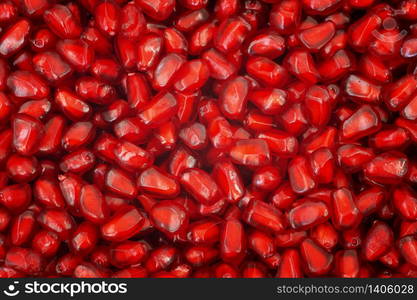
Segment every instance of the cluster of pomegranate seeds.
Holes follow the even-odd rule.
[[[293,277],[417,277],[417,0],[131,0],[2,0],[0,10],[0,277]]]

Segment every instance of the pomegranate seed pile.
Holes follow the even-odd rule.
[[[2,0],[0,4],[0,277],[352,277],[417,277],[417,0],[98,0]]]

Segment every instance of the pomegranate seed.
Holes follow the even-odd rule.
[[[329,211],[326,204],[322,202],[317,201],[313,201],[306,199],[293,204],[294,208],[291,209],[288,214],[288,219],[290,223],[292,228],[298,230],[302,229],[303,230],[311,228],[319,224],[324,222],[328,219],[329,215]]]
[[[380,221],[376,221],[369,230],[365,238],[363,245],[363,252],[365,259],[372,261],[378,259],[389,251],[392,245],[393,239],[393,233],[390,227],[385,223]]]
[[[316,275],[323,275],[327,274],[332,266],[333,260],[334,260],[334,256],[312,240],[307,238],[300,244],[300,253],[302,258],[305,263],[306,270],[309,274]]]
[[[32,243],[32,248],[36,251],[40,253],[43,257],[51,257],[55,256],[60,246],[60,240],[58,236],[58,235],[51,231],[42,230],[37,232],[35,236],[33,236]]]
[[[30,249],[18,247],[12,247],[7,253],[5,259],[5,266],[11,268],[29,275],[38,275],[42,271],[43,263],[42,257],[36,252]]]
[[[143,225],[145,221],[145,218],[141,212],[136,208],[132,206],[126,205],[128,206],[121,207],[112,217],[108,218],[105,223],[101,227],[101,233],[104,239],[112,241],[122,241],[128,239],[136,234],[141,230]]]
[[[69,8],[63,5],[57,4],[45,11],[44,16],[44,20],[50,29],[58,36],[63,39],[71,39],[78,38],[82,31],[82,29],[78,19]]]
[[[201,203],[205,205],[210,205],[216,203],[222,197],[222,193],[216,182],[211,178],[212,177],[201,169],[192,168],[184,171],[181,176],[180,181],[184,188],[197,200]]]
[[[417,141],[417,82],[416,1],[332,0],[220,0],[211,2],[206,0],[79,0],[75,1],[7,0],[0,3],[0,167],[0,256],[0,277],[74,277],[153,278],[318,277],[329,276],[349,278],[374,277],[417,277],[416,247],[417,219],[417,163],[412,151]]]
[[[0,39],[0,55],[4,57],[9,57],[15,54],[25,46],[29,40],[29,36],[31,28],[31,24],[27,19],[22,19],[14,24],[5,31],[2,35]]]
[[[115,245],[110,251],[111,256],[110,261],[112,265],[122,268],[126,266],[135,265],[143,261],[148,251],[149,246],[145,243],[140,241],[139,242],[135,241],[128,241]]]

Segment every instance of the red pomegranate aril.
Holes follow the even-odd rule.
[[[197,167],[199,164],[197,157],[186,148],[182,146],[179,146],[173,151],[168,165],[168,169],[169,173],[177,177],[181,175],[184,170],[191,168]]]
[[[370,143],[372,147],[376,149],[385,151],[399,149],[403,148],[410,140],[408,132],[404,129],[400,127],[385,127],[381,131],[377,133],[370,139]]]
[[[137,189],[135,183],[132,179],[128,173],[118,168],[112,168],[106,173],[105,178],[104,187],[110,192],[114,194],[122,197],[131,199],[135,197],[137,193]]]
[[[185,36],[178,30],[174,28],[165,28],[163,32],[164,42],[164,46],[167,53],[171,53],[186,54],[188,49],[188,41],[187,41]]]
[[[151,167],[144,170],[143,171],[138,178],[137,182],[137,186],[139,190],[145,192],[150,195],[157,198],[175,198],[179,193],[180,188],[179,184],[175,178],[169,174],[162,170],[156,167]]]
[[[208,219],[190,223],[189,230],[187,234],[188,240],[197,245],[204,244],[208,245],[209,244],[214,244],[219,240],[220,236],[220,222],[213,219]]]
[[[174,96],[170,93],[160,93],[153,98],[143,109],[139,116],[144,125],[151,128],[155,128],[159,126],[163,123],[170,119],[172,116],[176,114],[178,107],[177,102]]]
[[[72,120],[84,120],[88,118],[92,113],[92,109],[90,105],[77,95],[71,91],[66,89],[57,89],[55,96],[55,101],[58,106],[67,117]]]
[[[141,143],[146,140],[149,134],[149,130],[143,125],[141,119],[137,117],[127,117],[129,118],[124,118],[114,124],[113,129],[116,136],[120,139],[125,140],[132,143]]]
[[[195,91],[197,92],[189,93],[183,93],[177,92],[175,95],[177,100],[178,106],[177,117],[180,125],[186,124],[193,120],[196,112],[196,106],[199,101],[200,101],[201,97],[201,92],[199,91]]]
[[[109,37],[115,36],[118,32],[120,28],[119,20],[120,18],[120,8],[115,2],[106,0],[96,6],[94,12],[96,25],[103,33]]]
[[[350,35],[351,39],[349,40],[352,47],[357,51],[364,52],[369,45],[374,36],[373,33],[381,26],[382,20],[378,15],[373,13],[369,13],[356,21],[356,22],[350,25],[348,34]]]
[[[33,62],[35,71],[36,71],[42,75],[50,82],[56,83],[57,82],[62,81],[69,78],[72,74],[73,70],[70,65],[67,64],[57,53],[53,52],[43,52],[33,57]]]
[[[311,167],[314,175],[319,183],[325,184],[326,183],[330,183],[333,179],[335,171],[335,160],[331,151],[327,148],[321,148],[311,153]]]
[[[388,184],[393,184],[399,182],[405,176],[408,171],[408,160],[406,156],[399,152],[392,151],[383,153],[377,156],[364,167],[364,175],[369,179],[373,181]]]
[[[389,252],[380,258],[379,261],[389,268],[396,268],[399,266],[400,262],[400,258],[401,254],[400,255],[399,251],[394,248],[392,248]]]
[[[7,229],[8,225],[9,225],[12,218],[12,216],[10,212],[5,208],[1,208],[0,211],[0,231],[2,232]]]
[[[414,75],[407,75],[392,83],[386,86],[382,93],[382,98],[385,102],[389,109],[393,111],[398,111],[405,107],[409,102],[412,95],[416,90],[416,84],[417,80]]]
[[[313,52],[319,51],[325,44],[331,40],[335,33],[335,25],[332,21],[327,21],[309,28],[305,29],[298,33],[298,37],[302,44],[308,49]]]
[[[115,60],[111,59],[106,59],[102,58],[104,59],[96,59],[90,68],[90,71],[94,76],[107,82],[112,82],[116,81],[119,77],[121,73],[121,68],[120,66]]]
[[[114,100],[116,95],[116,90],[112,85],[108,84],[102,80],[94,77],[85,76],[76,81],[75,89],[76,93],[84,99],[89,101],[93,103],[102,105],[104,104],[108,104]]]
[[[119,142],[115,141],[116,143],[114,146],[112,153],[109,153],[116,161],[120,166],[128,171],[134,171],[144,169],[151,166],[153,162],[153,159],[152,155],[140,147],[128,142],[122,141]]]
[[[16,216],[12,221],[10,229],[10,241],[12,245],[17,246],[21,246],[29,241],[33,234],[36,227],[36,222],[35,213],[32,211],[28,210]]]
[[[95,130],[91,122],[78,122],[72,124],[67,130],[64,134],[62,138],[62,145],[65,150],[69,152],[73,151],[85,145],[90,142],[95,134]]]
[[[339,240],[339,236],[337,231],[336,230],[333,225],[332,225],[328,222],[324,223],[322,223],[313,228],[311,233],[311,237],[318,243],[323,247],[329,251],[332,251],[334,247],[338,244]]]
[[[96,224],[100,224],[105,222],[109,215],[109,211],[103,196],[99,189],[94,185],[84,185],[81,189],[80,194],[79,205],[81,214],[88,220]]]
[[[186,250],[186,251],[184,255],[186,259],[192,266],[196,267],[200,267],[208,264],[214,261],[219,255],[219,251],[213,248],[205,246],[193,246]]]
[[[274,207],[266,203],[259,200],[252,200],[249,204],[245,209],[242,217],[245,222],[254,227],[260,230],[263,230],[275,232],[281,232],[285,227],[284,219],[281,212]]]
[[[223,226],[220,238],[220,246],[221,256],[224,261],[231,263],[237,263],[241,261],[244,257],[246,248],[246,237],[244,229],[243,224],[237,220],[227,220],[223,225]]]
[[[52,257],[56,254],[59,249],[61,242],[58,236],[58,235],[51,231],[41,230],[40,230],[33,236],[32,243],[32,248],[39,253],[44,257]]]
[[[183,65],[186,61],[183,55],[175,53],[170,53],[160,60],[154,71],[152,83],[155,89],[160,90],[166,89],[172,85],[173,81],[177,72]]]
[[[41,120],[48,116],[52,109],[52,103],[49,101],[45,99],[41,100],[31,100],[26,102],[20,106],[18,113],[26,114],[35,118]]]
[[[94,153],[86,149],[80,149],[73,152],[63,157],[60,164],[60,169],[64,172],[73,172],[78,174],[82,174],[94,167],[96,157],[95,159]]]
[[[10,74],[7,80],[7,85],[15,97],[25,99],[29,98],[30,99],[39,100],[48,97],[50,92],[49,88],[43,79],[33,72],[23,70],[21,71],[16,71]]]
[[[209,0],[81,0],[75,1],[7,0],[0,3],[0,165],[4,170],[0,174],[0,277],[228,278],[301,277],[386,278],[417,277],[417,194],[413,187],[417,180],[417,164],[412,152],[417,140],[417,82],[416,1],[332,0]]]
[[[29,39],[29,35],[31,30],[31,24],[28,19],[23,19],[15,23],[4,32],[0,38],[0,55],[4,57],[9,57],[15,54],[25,46]]]
[[[220,51],[225,53],[229,53],[233,51],[238,49],[242,44],[245,39],[251,28],[250,24],[245,21],[242,17],[236,17],[234,18],[226,19],[222,21],[218,28],[217,33],[214,38],[214,44],[216,48]]]
[[[279,170],[274,166],[264,166],[255,171],[254,175],[253,173],[252,185],[254,188],[265,191],[271,191],[277,188],[280,183],[281,183],[282,177],[282,176]]]
[[[40,225],[47,230],[50,230],[58,234],[59,237],[64,240],[68,239],[72,231],[74,230],[75,224],[74,220],[70,214],[64,210],[60,209],[45,209],[37,216],[37,220]]]
[[[389,82],[391,79],[391,72],[388,68],[383,62],[381,62],[377,56],[370,55],[366,55],[361,58],[360,62],[360,67],[363,74],[367,77],[374,80],[381,82]],[[378,89],[374,89],[375,92]]]
[[[333,208],[332,221],[335,227],[341,229],[348,229],[354,227],[360,223],[362,216],[359,210],[356,206],[354,201],[354,197],[351,191],[346,188],[341,188],[334,191],[332,199]]]
[[[270,153],[268,145],[264,140],[260,139],[247,139],[237,141],[234,146],[230,150],[230,156],[232,159],[232,161],[238,164],[250,167],[257,167],[267,165],[270,161]]]
[[[386,192],[382,188],[375,186],[376,187],[371,187],[362,191],[361,193],[356,196],[355,203],[360,212],[365,216],[371,215],[379,210],[383,205],[386,198]]]
[[[248,94],[248,99],[258,108],[266,115],[276,115],[282,112],[285,107],[287,103],[287,99],[288,95],[284,90],[280,89],[271,89],[256,89],[252,91]]]
[[[146,15],[158,21],[161,21],[166,19],[170,16],[174,9],[175,5],[175,1],[173,0],[159,0],[155,1],[147,0],[135,0],[136,5],[140,7]]]
[[[378,114],[371,106],[367,105],[363,105],[347,119],[343,122],[342,127],[341,135],[342,139],[351,141],[355,141],[365,136],[369,135],[378,131],[381,125],[380,118]]]
[[[313,176],[312,170],[310,165],[305,157],[299,156],[295,156],[291,161],[288,166],[288,174],[290,183],[292,188],[295,193],[301,194],[310,191],[316,187],[316,182]]]
[[[234,140],[233,137],[233,130],[229,122],[224,117],[220,116],[214,118],[207,121],[208,122],[207,131],[210,141],[214,148],[221,150],[230,148]],[[207,115],[208,118],[211,115]],[[217,111],[215,113],[217,116]],[[219,115],[221,113],[218,111]],[[217,106],[216,109],[217,110]]]
[[[222,192],[216,183],[209,174],[200,169],[192,168],[184,171],[181,176],[180,181],[186,191],[192,195],[196,200],[205,205],[211,205],[220,200],[222,196]]]
[[[143,215],[136,207],[129,205],[120,208],[114,215],[107,219],[105,223],[101,225],[101,233],[102,237],[106,240],[113,241],[123,241],[137,234],[141,230],[143,225],[145,221],[145,217]]]
[[[309,121],[313,126],[317,127],[321,127],[326,126],[330,118],[331,103],[330,102],[330,96],[328,92],[324,87],[318,86],[312,86],[307,90],[304,101],[305,108],[307,117]]]
[[[287,82],[289,78],[289,75],[286,68],[285,68],[266,57],[258,57],[254,56],[249,58],[246,64],[246,69],[248,73],[256,79],[268,86],[275,87],[279,88],[284,86]]]
[[[294,208],[291,209],[288,213],[288,220],[292,228],[296,230],[304,230],[312,228],[317,225],[326,221],[329,217],[329,210],[326,204],[322,202],[316,201],[311,201],[310,199],[306,198],[307,199],[301,200],[297,203],[293,203]]]
[[[136,42],[133,40],[119,36],[117,36],[115,40],[115,48],[116,54],[120,62],[122,67],[127,70],[136,70],[137,58]],[[104,50],[99,50],[104,52],[107,47],[107,50],[109,46],[111,50],[111,46],[105,44],[99,46]],[[86,41],[89,45],[93,47],[98,47],[93,44],[87,40]],[[104,37],[103,43],[109,43]]]
[[[393,188],[392,195],[392,203],[394,207],[403,218],[407,220],[413,221],[417,220],[417,196],[414,190],[408,185],[400,185]]]
[[[137,58],[136,60],[137,66],[138,71],[145,71],[150,70],[154,68],[158,62],[162,51],[163,43],[163,39],[160,35],[151,33],[142,38],[139,42],[137,46],[136,54]]]
[[[207,145],[208,139],[205,126],[200,123],[193,123],[183,128],[179,133],[179,137],[184,143],[188,147],[193,150],[199,150],[203,149]]]
[[[410,235],[412,236],[407,236],[400,239],[398,244],[401,255],[403,256],[406,261],[414,266],[417,266],[416,254],[417,248],[417,241],[415,237],[415,236]]]
[[[280,278],[302,278],[304,274],[303,274],[301,262],[301,258],[298,250],[294,249],[288,249],[284,251],[282,255],[282,259],[275,277]]]
[[[314,84],[318,82],[320,75],[316,67],[315,63],[311,54],[307,51],[299,49],[301,50],[294,50],[287,54],[284,61],[284,66],[286,69],[300,80],[310,84]]]
[[[275,122],[273,117],[271,116],[266,115],[262,113],[256,109],[252,109],[250,110],[249,110],[245,117],[244,121],[244,127],[252,131],[257,132],[261,132],[273,130],[275,126],[274,122]]]
[[[39,178],[34,184],[34,199],[46,207],[51,208],[65,208],[65,201],[60,189],[58,182],[53,179],[45,178]]]
[[[12,154],[6,162],[6,166],[9,177],[14,181],[20,183],[29,182],[36,178],[39,174],[39,165],[37,159],[33,157],[27,157],[16,154]]]
[[[183,206],[176,202],[172,200],[164,200],[159,202],[153,206],[150,213],[150,217],[153,223],[157,229],[164,233],[169,237],[171,237],[182,232],[184,232],[188,224],[188,217],[187,212]]]
[[[114,273],[113,272],[112,278],[144,278],[148,277],[148,273],[145,268],[141,267],[128,267],[130,268],[121,269],[121,270]]]
[[[193,92],[201,88],[205,84],[209,77],[210,73],[209,67],[205,61],[200,59],[195,59],[197,60],[192,60],[184,63],[180,69],[179,69],[174,78],[174,87],[177,91],[184,92]]]
[[[70,9],[66,6],[60,4],[56,4],[49,9],[44,12],[43,16],[44,20],[49,28],[58,36],[63,39],[75,39],[79,37],[82,33],[82,29],[81,25],[76,17]]]
[[[286,230],[281,233],[276,234],[274,242],[276,247],[283,248],[291,247],[299,245],[299,243],[307,237],[307,232],[305,231],[297,231],[290,229]]]
[[[42,257],[36,252],[30,249],[18,247],[12,247],[7,253],[5,259],[5,266],[30,275],[35,276],[40,274],[42,270],[43,264],[44,263]]]
[[[273,27],[277,29],[280,34],[286,34],[293,33],[298,26],[300,22],[302,4],[298,1],[294,0],[286,0],[279,3],[273,5],[272,10],[270,14],[270,22]]]
[[[136,265],[143,261],[148,251],[149,246],[145,242],[139,241],[127,241],[116,245],[110,250],[111,257],[110,260],[113,265],[120,268],[127,266]]]
[[[52,31],[47,28],[40,28],[33,33],[30,41],[32,50],[36,52],[41,52],[47,50],[52,50],[55,46],[57,41],[57,37]]]
[[[91,252],[96,246],[99,235],[97,227],[93,224],[87,221],[80,224],[74,231],[70,240],[70,245],[71,249],[75,254],[80,255],[85,255]]]
[[[245,114],[248,93],[249,91],[249,85],[247,81],[244,77],[239,76],[229,80],[223,85],[222,90],[220,97],[220,108],[225,116],[231,119],[242,119],[244,112]]]
[[[162,270],[166,269],[177,260],[178,253],[176,248],[175,248],[171,246],[162,246],[152,250],[149,255],[149,256],[145,262],[144,265],[149,272],[153,273]]]
[[[358,277],[359,273],[360,266],[360,262],[357,251],[355,250],[341,250],[336,253],[335,257],[335,261],[336,275],[343,278],[354,278]]]
[[[73,274],[71,275],[75,278],[98,278],[96,277],[104,278],[108,277],[108,275],[106,271],[101,268],[90,263],[82,263],[75,267]]]
[[[300,245],[300,251],[302,258],[305,263],[305,268],[307,273],[317,276],[318,275],[324,275],[329,272],[333,262],[334,258],[333,254],[328,252],[322,247],[310,239],[305,239]]]
[[[363,167],[363,165],[372,160],[375,156],[375,155],[372,149],[353,144],[346,144],[338,148],[337,153],[338,160],[340,165],[347,169],[351,171],[356,171]]]

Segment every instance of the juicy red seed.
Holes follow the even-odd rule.
[[[365,259],[372,261],[377,259],[385,254],[389,251],[392,246],[393,240],[394,239],[392,229],[386,224],[380,221],[376,221],[368,231],[363,243],[362,251]]]
[[[299,204],[297,203],[293,204],[294,208],[289,211],[288,215],[288,219],[293,229],[299,230],[302,229],[308,229],[313,227],[318,224],[325,222],[329,216],[329,211],[326,204],[322,202],[316,201],[312,201],[306,198],[305,201],[301,200]]]
[[[0,277],[143,277],[162,278],[209,277],[222,278],[245,277],[417,277],[417,191],[417,164],[413,152],[417,139],[417,38],[417,6],[415,0],[387,1],[363,0],[206,0],[59,0],[5,0],[0,3],[0,178]]]
[[[151,219],[155,227],[167,235],[170,236],[183,232],[186,228],[188,224],[188,218],[186,209],[181,205],[173,200],[165,200],[158,203],[152,207],[150,214]]]

